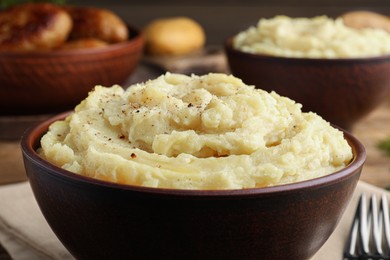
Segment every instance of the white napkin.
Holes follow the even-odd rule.
[[[63,246],[51,230],[44,218],[33,196],[32,191],[28,183],[24,183],[0,186],[0,244],[6,249],[13,259],[17,260],[66,259],[74,259]],[[347,237],[359,197],[362,192],[369,194],[382,194],[384,191],[390,199],[390,193],[382,189],[360,181],[357,186],[355,193],[348,207],[335,231],[326,243],[312,259],[313,260],[342,259],[342,254],[345,241]]]
[[[28,182],[2,186],[0,188],[0,242],[13,259],[19,260],[64,259],[74,259],[57,238],[50,228],[43,216],[35,200],[30,186]]]

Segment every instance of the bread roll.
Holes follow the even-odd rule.
[[[11,7],[7,9],[0,11],[0,50],[7,51],[20,51],[43,50],[48,50],[62,45],[66,40],[72,28],[72,21],[68,13],[56,5],[47,3],[29,3]]]
[[[203,47],[205,43],[205,33],[200,24],[190,18],[184,17],[170,17],[172,18],[157,19],[149,23],[144,29],[145,40],[147,53],[154,55],[182,55],[190,53]]]
[[[129,33],[126,25],[122,19],[110,10],[92,7],[66,7],[65,10],[69,13],[72,18],[73,22],[73,27],[70,36],[70,40],[76,40],[86,38],[94,38],[99,39],[108,43],[116,43],[126,41],[129,37]]]
[[[346,26],[352,27],[357,29],[368,28],[377,28],[382,29],[390,33],[390,18],[384,15],[382,15],[378,13],[367,11],[353,11],[344,14],[341,16],[343,19]]]

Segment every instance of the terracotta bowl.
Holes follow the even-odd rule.
[[[358,181],[365,158],[365,150],[361,143],[346,132],[345,136],[353,150],[354,158],[350,165],[342,170],[324,177],[298,183],[264,188],[233,190],[207,190],[203,191],[150,188],[115,184],[84,177],[59,168],[42,159],[36,151],[40,146],[40,138],[47,130],[49,124],[55,120],[64,118],[64,115],[59,115],[27,131],[23,137],[21,143],[26,172],[34,194],[40,208],[53,231],[72,255],[78,259],[288,259],[308,259],[315,254],[333,232],[351,198]]]
[[[131,37],[127,42],[109,45],[108,47],[97,49],[91,49],[25,52],[0,52],[0,115],[21,115],[45,113],[45,114],[56,113],[69,110],[82,101],[96,84],[110,86],[114,84],[122,84],[133,72],[140,60],[144,43],[143,37],[139,30],[129,27]]]
[[[283,96],[287,96],[303,105],[303,110],[316,112],[329,122],[351,131],[354,124],[368,114],[384,101],[390,95],[390,55],[368,58],[344,59],[325,59],[291,58],[277,57],[246,53],[232,48],[232,37],[225,42],[225,50],[229,66],[232,74],[240,78],[246,83],[268,91],[274,91]]]

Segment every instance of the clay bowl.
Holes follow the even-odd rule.
[[[40,138],[47,130],[49,124],[55,120],[64,118],[64,115],[59,115],[27,131],[20,142],[27,175],[37,202],[51,228],[71,254],[78,259],[291,259],[308,259],[315,254],[333,232],[351,198],[358,181],[365,158],[365,148],[352,136],[346,132],[345,136],[353,149],[354,158],[350,165],[342,170],[324,177],[298,183],[264,188],[233,190],[207,190],[203,191],[150,188],[115,184],[101,181],[78,175],[54,166],[41,158],[36,151],[40,146]]]
[[[130,39],[125,42],[110,45],[104,48],[94,49],[67,50],[22,52],[0,52],[0,114],[5,115],[51,114],[69,110],[82,101],[96,84],[108,86],[124,83],[134,70],[139,62],[141,57],[144,43],[143,37],[139,30],[129,27]]]
[[[247,84],[269,91],[273,90],[282,96],[286,96],[302,104],[304,111],[313,111],[332,123],[340,127],[351,131],[354,124],[379,106],[390,95],[390,55],[367,58],[343,59],[320,59],[275,57],[271,56],[246,53],[232,48],[232,37],[225,42],[225,51],[230,69],[232,74],[240,78]]]

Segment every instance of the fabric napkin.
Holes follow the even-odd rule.
[[[63,260],[70,259],[74,259],[57,238],[50,228],[42,214],[34,197],[30,186],[28,182],[6,185],[0,187],[0,243],[14,260],[30,260],[59,259]]]
[[[66,259],[74,259],[70,254],[63,246],[52,231],[45,220],[34,198],[28,182],[0,186],[0,244],[6,249],[13,259],[17,260]],[[342,252],[356,208],[360,194],[364,192],[368,194],[379,194],[386,193],[390,200],[390,193],[367,183],[360,181],[358,184],[353,197],[335,231],[326,243],[311,260],[317,260],[342,259]]]

